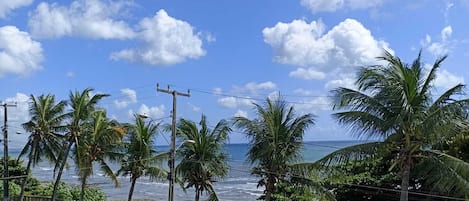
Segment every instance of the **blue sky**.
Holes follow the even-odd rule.
[[[346,131],[330,118],[329,90],[339,86],[352,87],[356,69],[360,66],[376,64],[375,56],[380,56],[383,49],[390,51],[409,63],[422,48],[424,62],[431,63],[437,58],[446,54],[450,55],[438,73],[438,78],[435,83],[435,93],[458,83],[464,83],[468,74],[466,66],[469,60],[469,29],[467,25],[469,0],[418,0],[414,1],[368,0],[346,0],[236,1],[216,0],[196,1],[174,0],[144,1],[79,0],[71,1],[9,0],[0,2],[0,71],[1,99],[8,102],[17,102],[18,108],[9,108],[10,132],[20,131],[20,123],[28,120],[28,96],[52,93],[60,99],[67,99],[70,91],[93,87],[96,92],[112,94],[101,102],[101,107],[106,108],[111,117],[126,122],[131,120],[132,114],[141,113],[168,122],[171,109],[171,95],[156,92],[156,83],[184,92],[191,88],[191,97],[178,97],[178,116],[198,121],[202,113],[208,116],[209,122],[213,125],[222,118],[230,118],[236,115],[255,117],[251,103],[281,93],[287,101],[294,105],[300,114],[311,113],[316,115],[316,124],[305,135],[305,140],[344,140],[353,139]],[[11,144],[21,146],[27,135],[13,135]],[[233,132],[230,142],[234,143],[245,142],[244,135]],[[167,144],[164,138],[159,138],[159,144]]]

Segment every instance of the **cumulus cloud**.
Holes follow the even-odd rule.
[[[0,1],[0,18],[4,18],[13,10],[17,8],[18,8],[30,5],[33,1],[34,0],[4,0]]]
[[[421,41],[421,45],[429,52],[433,55],[438,57],[441,56],[448,54],[451,48],[452,43],[451,38],[450,40],[453,31],[451,26],[448,25],[441,30],[440,35],[441,41],[436,42],[432,40],[431,36],[427,34],[424,40]]]
[[[237,112],[232,116],[237,117],[243,117],[248,118],[248,113],[246,111],[242,110],[237,110]]]
[[[43,60],[43,56],[41,44],[39,42],[32,40],[28,33],[21,31],[17,28],[13,26],[4,26],[0,28],[0,75],[3,75],[7,73],[13,73],[17,74],[26,75],[35,70],[42,69],[41,64]]]
[[[341,87],[345,87],[351,89],[357,89],[357,87],[355,84],[355,79],[351,77],[347,77],[347,78],[336,79],[330,80],[325,84],[325,89],[330,90],[337,89],[335,88]]]
[[[384,49],[393,52],[385,41],[381,40],[375,39],[369,30],[356,20],[352,19],[347,19],[326,32],[325,25],[320,21],[313,21],[309,23],[303,20],[294,20],[289,23],[278,22],[274,27],[268,27],[263,30],[264,41],[272,47],[273,51],[273,58],[275,62],[294,66],[298,68],[290,73],[291,77],[306,79],[345,79],[353,77],[357,67],[372,64],[376,64],[376,57],[382,55]]]
[[[17,106],[13,107],[9,107],[8,110],[8,120],[12,122],[13,123],[17,123],[19,127],[23,123],[29,121],[30,118],[29,113],[29,104],[30,98],[28,95],[21,93],[17,93],[14,97],[10,97],[5,99],[5,103],[11,104],[15,104]],[[2,117],[3,117],[3,112],[1,113]]]
[[[34,37],[43,38],[57,38],[65,36],[76,36],[95,39],[127,39],[135,37],[134,31],[129,27],[125,21],[119,19],[120,13],[125,13],[125,9],[132,5],[131,1],[112,1],[90,0],[77,0],[72,2],[69,6],[62,6],[56,3],[51,4],[44,2],[40,3],[30,17],[28,24]]]
[[[114,103],[116,107],[120,109],[125,108],[130,104],[138,102],[137,101],[137,95],[136,91],[129,88],[125,88],[120,90],[122,95],[123,95],[123,98],[119,100],[115,100]]]
[[[298,69],[289,73],[290,78],[291,77],[294,77],[306,80],[321,80],[325,78],[326,77],[325,73],[316,71],[314,69],[310,68],[307,69],[303,68],[298,68]]]
[[[465,84],[464,77],[455,75],[451,73],[445,69],[440,68],[436,73],[436,78],[434,81],[434,86],[438,88],[448,89],[458,84]],[[425,64],[424,67],[427,76],[432,66],[429,64]]]
[[[314,13],[319,12],[331,12],[336,11],[342,9],[362,9],[371,8],[379,6],[383,4],[384,0],[301,0],[301,5],[305,7]]]
[[[218,98],[217,102],[221,105],[228,108],[234,108],[252,106],[252,104],[256,102],[253,97],[258,97],[263,92],[267,92],[277,88],[276,84],[270,81],[261,82],[260,83],[254,82],[249,82],[244,85],[240,86],[234,86],[230,89],[228,94],[227,94],[224,94],[221,88],[214,88],[213,92]],[[260,98],[264,100],[264,97]],[[229,94],[234,96],[227,95]]]
[[[200,34],[194,33],[194,28],[187,22],[170,17],[165,10],[159,10],[153,18],[145,18],[141,20],[138,26],[141,31],[137,34],[137,38],[140,42],[140,46],[136,48],[122,50],[111,54],[111,59],[116,60],[127,60],[131,62],[142,63],[149,65],[171,65],[183,62],[188,59],[196,59],[205,55],[205,51],[202,47],[202,41],[200,37]]]
[[[218,99],[218,103],[223,106],[229,108],[235,108],[245,106],[252,106],[252,104],[254,101],[249,99],[249,97],[244,98],[232,97],[222,97]]]
[[[160,118],[164,117],[166,113],[165,110],[165,106],[163,105],[156,106],[152,107],[150,107],[144,104],[143,103],[137,111],[137,113],[136,113],[132,110],[129,110],[129,117],[133,117],[135,114],[144,115],[149,117],[150,118],[155,120]]]
[[[295,110],[303,114],[310,113],[317,113],[320,111],[327,111],[331,109],[331,103],[328,97],[324,96],[312,98],[302,99],[304,100],[297,102],[299,103],[294,103],[294,106]]]

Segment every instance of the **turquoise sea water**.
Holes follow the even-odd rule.
[[[257,189],[257,184],[258,178],[250,174],[250,165],[245,162],[248,144],[229,144],[224,147],[230,156],[229,163],[230,168],[229,175],[225,178],[215,183],[215,187],[221,200],[227,201],[254,200],[262,193],[262,188]],[[313,162],[328,154],[340,148],[361,143],[360,141],[319,141],[317,142],[306,142],[302,153],[304,161]],[[126,199],[130,185],[129,178],[121,177],[119,179],[122,186],[115,188],[112,182],[106,177],[95,167],[94,175],[89,179],[89,183],[103,189],[106,193],[109,199]],[[137,181],[133,198],[145,199],[162,200],[167,199],[168,186],[168,182],[153,182],[146,178],[142,178]],[[53,180],[53,166],[45,162],[40,164],[33,169],[33,175],[41,181],[47,182]],[[185,192],[177,185],[175,188],[175,200],[179,201],[192,200],[194,195],[192,188]],[[79,184],[73,164],[70,164],[69,169],[64,172],[62,181],[73,184]],[[12,156],[18,155],[18,150],[10,150]],[[162,146],[158,150],[165,150],[169,148]]]

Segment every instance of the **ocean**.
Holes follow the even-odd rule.
[[[259,178],[250,174],[250,164],[245,161],[248,148],[248,144],[227,144],[225,148],[230,157],[228,162],[230,167],[229,175],[214,184],[215,188],[220,200],[226,201],[255,200],[262,194],[263,188],[257,188],[257,182]],[[108,200],[126,200],[130,186],[130,182],[129,178],[119,177],[120,187],[116,188],[109,178],[105,177],[99,170],[98,167],[95,167],[94,175],[88,179],[88,183],[102,189],[108,197]],[[318,141],[314,142],[306,142],[302,151],[303,161],[313,162],[334,151],[340,148],[357,144],[362,143],[361,141]],[[167,200],[168,182],[151,182],[148,178],[142,177],[136,183],[133,199]],[[38,179],[43,182],[53,181],[53,165],[43,162],[32,169],[33,175]],[[175,187],[175,200],[180,201],[189,201],[194,199],[194,194],[193,189],[189,189],[185,193],[178,184]],[[67,183],[79,185],[79,181],[72,163],[66,171],[65,169],[61,180]],[[11,156],[14,156],[17,151],[11,150]],[[164,150],[169,148],[162,146],[158,150]]]

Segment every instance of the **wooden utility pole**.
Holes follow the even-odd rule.
[[[168,196],[168,201],[174,201],[174,191],[175,171],[175,152],[176,130],[176,98],[179,94],[179,96],[183,96],[190,97],[190,90],[186,93],[181,93],[170,89],[169,84],[167,89],[161,89],[159,88],[159,84],[157,84],[157,91],[169,94],[172,94],[173,98],[172,120],[171,133],[171,137],[170,152],[168,164],[170,170],[168,174],[169,185]]]
[[[2,105],[4,108],[4,125],[3,129],[4,137],[3,141],[4,147],[4,168],[3,177],[5,178],[9,178],[8,163],[8,157],[9,159],[8,152],[8,132],[7,117],[8,117],[7,113],[7,108],[10,107],[16,107],[16,104],[11,104],[3,103]],[[10,201],[9,190],[9,179],[4,179],[3,182],[3,200],[6,201]]]

